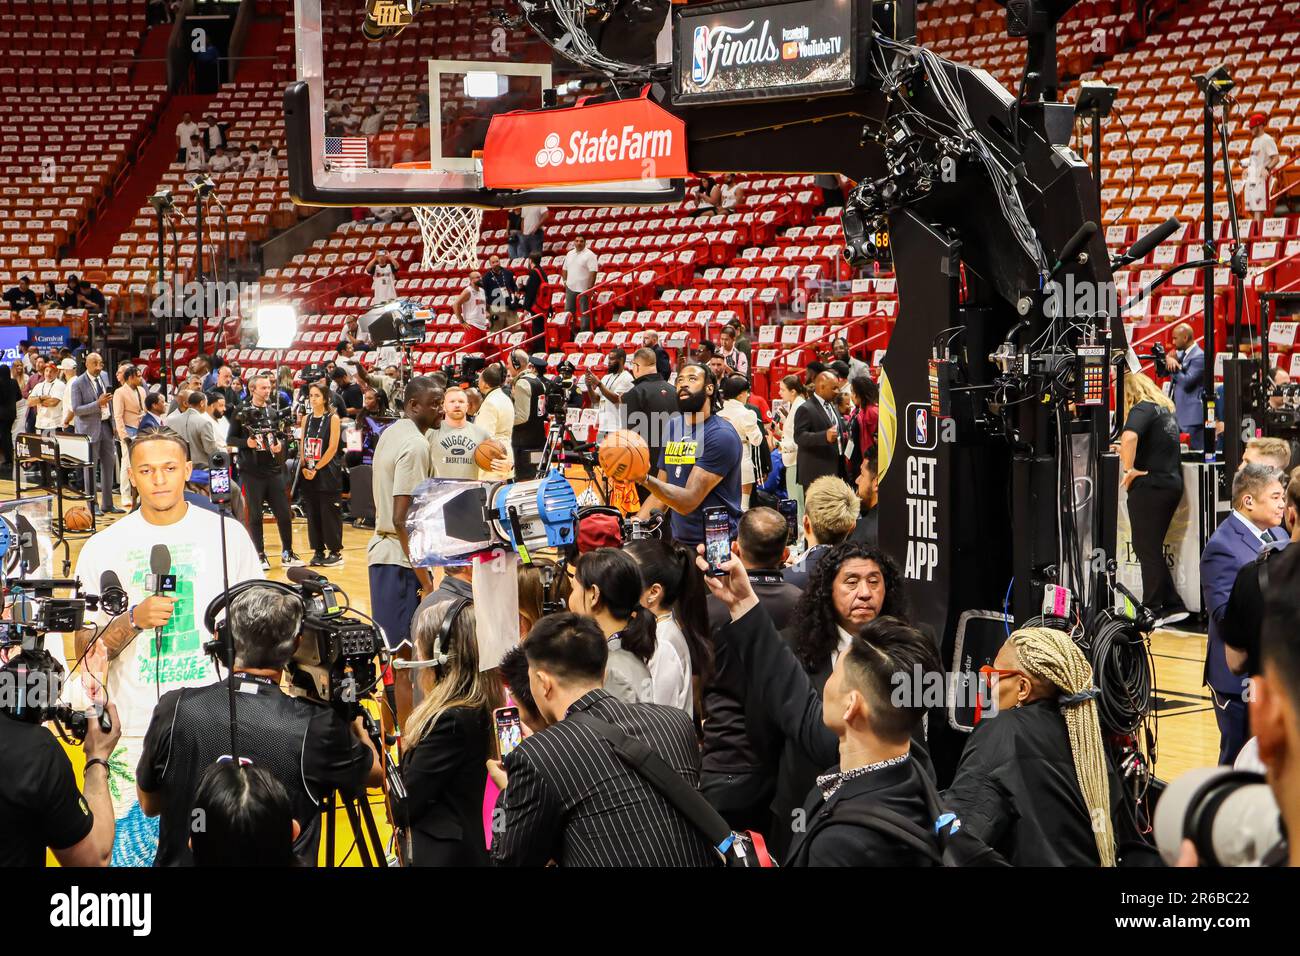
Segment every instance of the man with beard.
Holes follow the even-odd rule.
[[[474,450],[490,436],[482,427],[468,420],[469,400],[464,388],[452,387],[446,390],[443,406],[443,419],[428,430],[427,435],[431,447],[433,476],[440,478],[479,480],[485,473],[474,463]]]
[[[655,476],[648,475],[643,483],[651,493],[642,510],[642,517],[649,517],[650,509],[662,505],[671,510],[671,535],[682,545],[693,546],[704,542],[704,511],[710,507],[725,507],[730,515],[731,534],[734,539],[741,510],[740,468],[742,448],[739,436],[730,422],[715,414],[722,404],[716,380],[706,366],[690,362],[679,370],[676,384],[679,414],[669,419],[662,464]]]
[[[837,338],[832,345],[832,353],[835,361],[842,362],[848,367],[847,379],[851,379],[860,375],[870,375],[869,367],[866,363],[851,355],[847,341],[843,338]]]
[[[876,448],[871,448],[863,457],[856,483],[856,490],[861,503],[861,513],[854,531],[848,540],[874,547],[878,542],[878,499],[878,461]]]

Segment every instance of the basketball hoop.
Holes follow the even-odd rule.
[[[484,211],[478,207],[434,206],[430,207],[412,207],[422,235],[423,245],[422,270],[429,271],[438,268],[468,268],[477,264],[477,248]]]
[[[427,271],[442,268],[466,269],[475,266],[478,261],[477,249],[483,216],[483,208],[471,206],[413,206],[412,210],[420,229],[423,245],[421,269]],[[430,169],[430,162],[394,163],[394,169]]]

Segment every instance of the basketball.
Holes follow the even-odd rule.
[[[609,433],[600,443],[598,458],[600,466],[608,477],[617,481],[639,482],[648,475],[650,464],[649,450],[645,441],[638,433],[628,430],[620,430]]]
[[[83,506],[77,506],[65,511],[63,522],[66,531],[76,532],[89,530],[92,525],[92,517],[88,509]]]
[[[494,439],[489,438],[481,442],[476,448],[474,454],[474,462],[482,470],[490,470],[494,461],[508,457],[507,453],[502,444]]]

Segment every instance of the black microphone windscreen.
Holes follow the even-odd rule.
[[[168,575],[171,570],[171,557],[170,552],[166,545],[156,544],[152,547],[150,559],[150,570],[153,575]]]
[[[1170,218],[1137,240],[1124,256],[1125,260],[1136,261],[1143,259],[1179,229],[1182,224],[1175,218]]]
[[[1076,254],[1098,230],[1096,222],[1090,220],[1082,224],[1073,236],[1063,246],[1058,256],[1058,262],[1064,263]]]
[[[286,574],[289,580],[297,584],[317,582],[327,582],[329,579],[323,575],[313,571],[306,567],[297,566],[288,568]]]
[[[101,574],[100,585],[100,593],[103,594],[107,592],[111,589],[116,589],[121,590],[120,580],[114,571],[110,570],[106,570]]]

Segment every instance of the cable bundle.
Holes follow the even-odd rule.
[[[1100,624],[1092,638],[1090,660],[1094,673],[1094,682],[1101,692],[1098,702],[1099,717],[1104,728],[1114,735],[1134,735],[1153,707],[1152,686],[1153,670],[1145,638],[1132,622],[1104,611],[1098,620]]]

